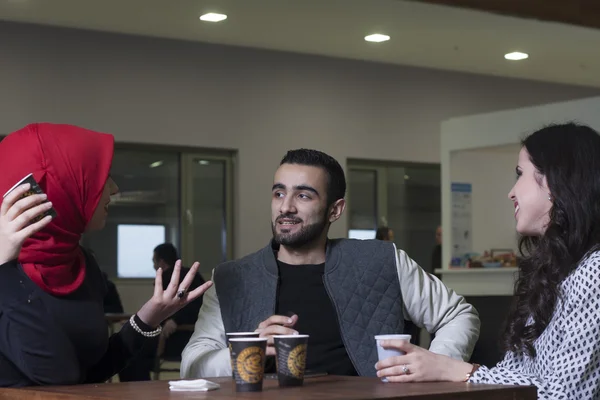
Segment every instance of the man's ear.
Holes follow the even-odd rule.
[[[339,199],[331,205],[329,210],[328,219],[329,223],[332,223],[336,221],[340,218],[346,207],[346,204],[345,199]]]

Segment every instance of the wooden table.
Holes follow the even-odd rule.
[[[537,391],[535,387],[468,384],[464,383],[434,383],[386,384],[375,378],[327,376],[307,379],[303,387],[287,388],[279,388],[276,380],[266,380],[263,392],[253,393],[236,393],[234,384],[231,378],[215,378],[209,380],[222,384],[220,389],[208,392],[170,392],[166,381],[158,381],[72,386],[14,389],[0,389],[0,399],[72,400],[77,399],[95,400],[106,399],[132,399],[147,400],[170,399],[213,399],[217,400],[242,399],[264,399],[268,400],[281,399],[291,400],[302,399],[345,399],[349,400],[378,399],[412,399],[427,400],[440,399],[467,400],[474,399],[497,400],[537,400]]]

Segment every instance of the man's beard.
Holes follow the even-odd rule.
[[[297,223],[301,223],[303,221],[291,215],[280,215],[272,225],[273,238],[276,243],[282,245],[292,248],[301,248],[317,240],[321,236],[327,225],[326,212],[325,215],[318,221],[310,225],[303,226],[297,233],[277,233],[277,227],[279,219],[286,219],[291,220]]]

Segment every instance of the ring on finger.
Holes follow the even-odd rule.
[[[183,299],[183,297],[187,294],[187,290],[182,288],[179,288],[181,289],[177,292],[177,296],[179,299]]]
[[[402,367],[402,371],[404,375],[408,375],[410,372],[410,371],[407,364],[404,364]]]

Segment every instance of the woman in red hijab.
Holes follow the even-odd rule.
[[[209,282],[190,292],[186,291],[200,265],[196,262],[179,286],[180,261],[176,265],[169,287],[163,291],[161,269],[157,271],[154,295],[119,332],[108,338],[103,309],[103,300],[106,288],[99,268],[93,257],[78,245],[83,232],[102,229],[106,221],[111,196],[119,191],[109,174],[114,150],[114,137],[73,126],[43,123],[29,125],[7,136],[0,144],[0,193],[5,193],[30,173],[44,193],[22,197],[31,188],[29,184],[19,185],[3,198],[0,208],[0,387],[104,382],[118,372],[147,346],[155,346],[161,322],[204,293],[213,283]],[[36,218],[48,212],[53,207],[56,217]]]

